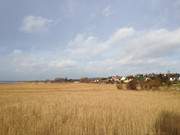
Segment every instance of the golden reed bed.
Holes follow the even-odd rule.
[[[179,115],[180,113],[180,93],[174,91],[170,92],[154,91],[139,91],[117,90],[115,85],[99,84],[76,84],[72,83],[62,84],[47,84],[41,83],[37,84],[33,83],[19,83],[15,84],[0,84],[0,135],[151,135],[164,133],[167,131],[161,131],[160,122],[159,117],[162,112],[167,112]],[[169,130],[168,132],[175,133]]]

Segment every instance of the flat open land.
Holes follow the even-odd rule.
[[[167,111],[180,114],[180,92],[176,91],[139,91],[117,90],[115,85],[103,84],[83,84],[79,83],[53,84],[47,84],[41,83],[37,84],[29,83],[18,83],[14,84],[0,84],[0,135],[151,135],[155,135],[155,124],[161,112]]]

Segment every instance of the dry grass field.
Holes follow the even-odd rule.
[[[180,112],[180,92],[174,91],[139,91],[117,90],[115,85],[101,84],[75,84],[71,83],[67,84],[45,84],[41,83],[37,84],[29,83],[18,83],[16,84],[0,84],[0,135],[155,135],[156,130],[160,134],[162,134],[161,127],[165,126],[160,122],[164,119],[160,118],[160,117],[163,112],[167,112],[171,114],[176,114],[173,117],[176,123],[172,123],[172,119],[170,124],[171,126],[175,125],[177,130],[169,131],[173,134],[178,134],[178,119]],[[168,115],[164,113],[165,119]],[[167,124],[165,123],[167,130]]]

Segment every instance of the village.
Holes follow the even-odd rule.
[[[108,77],[95,77],[93,78],[83,77],[79,79],[60,78],[55,78],[54,80],[36,81],[34,82],[54,83],[93,83],[102,84],[100,83],[107,84],[116,84],[117,88],[120,89],[138,90],[139,89],[157,89],[162,86],[166,86],[169,87],[174,84],[176,84],[180,82],[180,74],[178,73],[150,73],[148,74],[140,74],[124,76],[116,75]],[[33,82],[35,81],[31,81]]]

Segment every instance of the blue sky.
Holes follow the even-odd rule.
[[[77,78],[87,76],[91,77],[98,76],[107,76],[119,74],[121,75],[133,73],[160,72],[166,72],[169,70],[173,72],[180,72],[180,0],[97,0],[25,0],[0,0],[0,80],[21,80],[44,79],[59,77]]]

